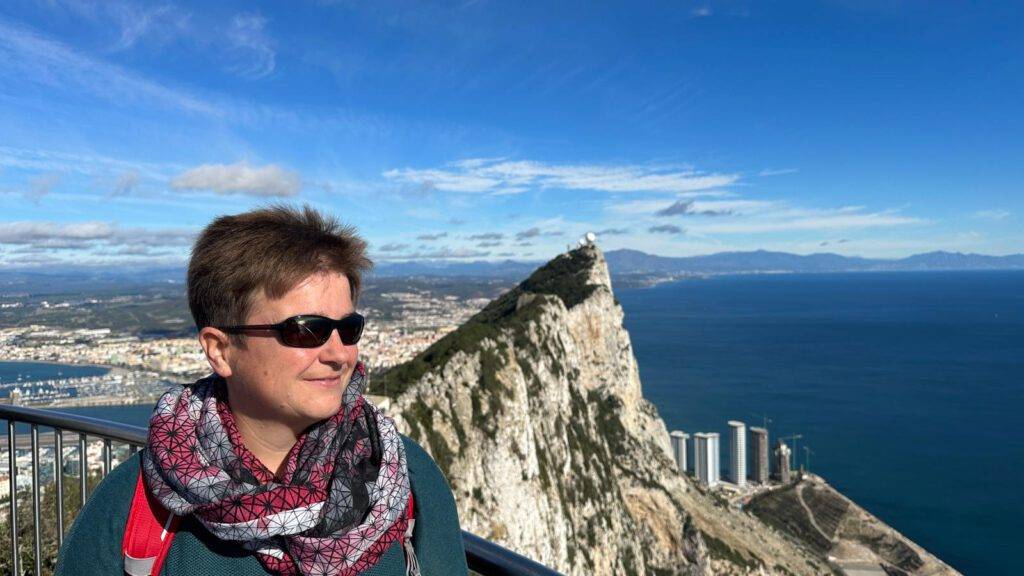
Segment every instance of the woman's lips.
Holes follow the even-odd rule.
[[[334,376],[330,377],[322,378],[304,379],[308,382],[324,386],[335,386],[340,384],[340,376]]]

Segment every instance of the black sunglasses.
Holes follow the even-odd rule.
[[[303,348],[313,348],[321,346],[328,341],[333,331],[337,328],[342,344],[347,345],[353,345],[359,342],[365,323],[365,318],[357,313],[352,313],[338,320],[318,315],[297,315],[276,324],[262,325],[242,325],[218,327],[222,331],[229,333],[268,332],[276,332],[285,346]]]

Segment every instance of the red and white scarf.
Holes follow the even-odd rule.
[[[227,403],[226,382],[215,374],[186,386],[170,390],[161,397],[150,420],[148,443],[141,457],[147,489],[172,513],[182,516],[193,515],[218,539],[236,542],[255,553],[268,570],[282,574],[350,576],[372,567],[391,544],[404,536],[409,525],[408,508],[411,491],[404,446],[393,422],[363,398],[366,371],[360,362],[354,370],[338,413],[306,430],[287,456],[283,476],[278,479],[244,446]]]

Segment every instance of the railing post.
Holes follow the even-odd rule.
[[[10,499],[9,523],[11,531],[12,562],[13,574],[19,574],[19,559],[18,536],[17,511],[17,475],[16,452],[16,441],[15,420],[8,420],[8,444],[10,485],[9,489]]]
[[[84,507],[87,497],[87,440],[86,435],[79,433],[79,459],[80,481],[80,487],[81,503],[80,508]]]
[[[40,576],[42,565],[41,518],[40,501],[40,494],[41,490],[39,478],[39,467],[40,469],[38,426],[34,423],[31,428],[32,462],[33,502],[34,538],[34,553],[35,575]]]
[[[63,430],[59,428],[54,429],[55,439],[55,456],[54,460],[55,466],[55,488],[57,504],[56,505],[56,519],[57,541],[58,549],[62,546],[64,530],[63,529],[64,522],[63,515]]]
[[[103,476],[108,475],[112,467],[111,440],[108,438],[103,438]]]

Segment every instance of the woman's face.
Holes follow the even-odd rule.
[[[357,363],[358,345],[343,345],[336,329],[325,344],[316,348],[296,348],[283,345],[277,336],[242,335],[243,346],[232,345],[227,358],[232,374],[227,378],[229,400],[232,410],[250,418],[287,425],[298,431],[337,412],[341,404],[343,392]],[[293,316],[314,314],[338,319],[354,311],[347,278],[342,273],[326,272],[310,275],[279,299],[268,299],[261,292],[254,297],[246,324],[274,324]]]

